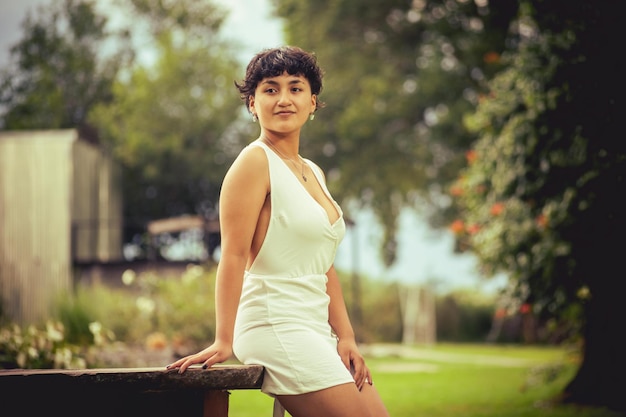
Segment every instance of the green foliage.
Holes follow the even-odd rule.
[[[387,342],[397,342],[402,340],[402,322],[399,298],[399,289],[397,283],[391,282],[386,282],[368,277],[350,276],[340,272],[340,278],[344,292],[344,298],[358,339],[364,343]]]
[[[15,324],[0,328],[0,368],[6,369],[19,368],[29,369],[74,368],[86,368],[86,363],[82,356],[79,348],[68,343],[65,339],[64,327],[60,322],[48,321],[43,329],[31,325],[24,329]]]
[[[163,332],[194,350],[205,347],[208,341],[212,341],[215,336],[215,269],[204,270],[201,266],[190,266],[182,276],[180,281],[171,280],[160,280],[155,289],[156,308],[155,313],[155,329]]]
[[[524,1],[511,38],[511,49],[506,58],[507,67],[490,81],[490,93],[479,105],[475,115],[467,119],[467,126],[479,136],[455,192],[462,217],[455,225],[460,248],[475,251],[486,274],[503,271],[513,277],[509,297],[531,304],[535,314],[554,323],[553,327],[580,329],[585,345],[585,359],[578,373],[566,389],[566,395],[582,404],[600,404],[626,410],[622,390],[612,383],[626,373],[626,358],[613,347],[620,342],[610,325],[621,313],[622,297],[615,280],[615,271],[622,270],[620,242],[626,232],[626,206],[618,191],[623,188],[626,169],[626,148],[619,138],[622,130],[620,118],[624,110],[624,96],[615,89],[623,77],[622,57],[610,48],[597,48],[600,44],[610,45],[622,29],[615,17],[615,4],[603,1],[587,7],[561,2],[547,4],[540,1]]]
[[[80,286],[72,299],[66,299],[59,303],[57,314],[70,329],[74,327],[70,324],[81,320],[72,316],[88,317],[93,321],[101,322],[114,336],[115,340],[132,342],[138,338],[142,338],[151,331],[151,323],[142,319],[138,312],[136,297],[131,293],[117,289],[100,286],[86,287]],[[79,335],[84,332],[84,327],[77,330]]]
[[[226,169],[243,144],[237,127],[241,106],[233,81],[238,78],[239,66],[232,47],[218,34],[226,13],[212,1],[183,0],[174,2],[154,0],[123,0],[102,6],[91,0],[59,0],[41,10],[36,18],[29,17],[23,22],[24,36],[10,51],[14,62],[0,74],[0,103],[4,111],[0,125],[6,129],[50,129],[95,126],[98,132],[87,139],[99,141],[121,166],[126,233],[125,241],[129,241],[145,230],[146,223],[154,219],[185,214],[215,215],[220,185]],[[115,17],[113,24],[109,24],[109,17]]]
[[[111,333],[109,340],[114,339],[131,347],[145,346],[157,334],[164,338],[161,342],[178,354],[195,350],[203,347],[215,337],[215,267],[190,265],[181,276],[159,275],[153,272],[136,273],[129,269],[122,274],[123,287],[96,285],[79,287],[75,296],[61,302],[56,314],[67,330],[67,339],[79,344],[88,344],[92,342],[90,335],[90,323],[97,322]],[[365,343],[391,343],[402,341],[402,323],[399,296],[400,289],[397,283],[368,278],[360,280],[360,310],[356,311],[351,276],[340,273],[346,303],[359,339]],[[490,299],[466,292],[441,295],[437,300],[437,335],[443,335],[443,340],[462,341],[485,341],[488,334],[493,305]],[[453,304],[453,309],[440,308],[447,303]],[[448,320],[445,315],[450,313],[454,314],[454,320]]]
[[[236,78],[239,66],[229,45],[220,39],[218,33],[224,14],[209,2],[180,2],[132,1],[133,11],[141,21],[147,20],[153,37],[149,45],[156,62],[130,67],[126,76],[117,80],[111,91],[112,100],[97,107],[89,117],[90,123],[97,127],[103,140],[121,166],[127,241],[143,231],[147,222],[156,219],[187,214],[199,214],[208,217],[216,216],[217,201],[221,182],[229,165],[243,145],[236,127],[242,104],[232,83]]]
[[[241,102],[230,83],[235,79],[236,64],[226,48],[214,41],[208,49],[205,44],[195,41],[180,43],[170,34],[162,34],[157,46],[159,58],[151,67],[137,67],[132,71],[128,80],[118,81],[113,88],[111,102],[97,107],[90,116],[91,123],[96,126],[116,159],[123,167],[123,190],[127,223],[141,229],[147,221],[160,218],[188,214],[214,215],[221,182],[228,166],[234,157],[234,138],[225,134],[236,118]]]
[[[360,277],[356,283],[355,277],[340,273],[346,303],[353,325],[360,341],[364,343],[390,343],[402,341],[403,325],[400,297],[402,286],[395,282],[388,282],[369,277]],[[436,336],[438,341],[447,342],[485,342],[491,330],[496,302],[496,297],[482,294],[467,290],[459,290],[449,293],[435,295],[435,304]],[[547,330],[547,334],[552,335],[564,330],[556,325]],[[355,305],[355,296],[360,298],[360,306]],[[354,285],[359,287],[358,295],[355,295]],[[519,329],[514,329],[515,336],[519,338]]]
[[[581,42],[571,30],[558,33],[542,32],[530,15],[525,15],[518,22],[520,31],[517,50],[507,57],[508,67],[490,82],[491,93],[480,104],[476,113],[466,119],[468,128],[480,136],[469,157],[469,165],[462,173],[458,182],[458,202],[463,214],[464,227],[457,230],[461,247],[470,247],[479,257],[484,271],[489,274],[501,271],[511,274],[517,283],[517,296],[522,299],[533,299],[538,310],[551,315],[559,314],[570,308],[571,304],[584,302],[589,296],[589,286],[596,284],[598,249],[589,248],[590,235],[578,234],[585,225],[593,223],[601,229],[618,227],[609,233],[621,231],[619,204],[608,188],[616,186],[614,173],[623,165],[624,152],[607,153],[613,146],[611,137],[585,136],[584,132],[592,132],[598,122],[585,115],[576,99],[581,100],[570,80],[561,77],[574,63],[573,51]],[[607,221],[614,226],[601,225],[592,219]],[[609,192],[598,198],[605,186]],[[596,265],[587,262],[592,256]]]
[[[108,345],[116,339],[114,333],[97,319],[103,293],[95,293],[91,296],[80,293],[73,297],[65,297],[57,302],[56,308],[48,321],[40,325],[34,324],[24,327],[14,323],[7,323],[3,322],[0,326],[0,368],[54,369],[71,368],[84,368],[93,366],[97,361],[97,356],[93,352]],[[114,313],[119,313],[120,309],[116,308]]]
[[[5,109],[0,125],[5,129],[52,129],[76,127],[84,123],[90,110],[95,104],[107,101],[110,96],[111,86],[120,69],[131,57],[124,47],[107,57],[102,54],[108,41],[114,38],[124,44],[127,34],[123,31],[114,34],[107,29],[107,19],[96,12],[96,1],[82,0],[59,0],[40,10],[37,17],[28,16],[23,23],[24,38],[11,48],[12,66],[5,69],[0,74],[0,103]]]
[[[314,1],[274,0],[277,14],[285,19],[287,42],[315,51],[326,72],[323,99],[327,104],[316,121],[307,125],[303,152],[314,157],[328,172],[329,184],[336,196],[345,202],[354,201],[373,209],[384,226],[383,258],[388,265],[395,261],[397,218],[402,207],[410,204],[426,212],[434,223],[440,225],[447,214],[441,194],[455,178],[463,162],[463,154],[474,138],[462,123],[463,115],[472,110],[478,98],[485,90],[485,80],[500,67],[499,56],[503,49],[508,23],[517,10],[517,1],[500,1],[497,8],[474,2],[426,1],[421,2],[336,0]],[[441,210],[425,211],[424,207],[428,201]]]
[[[129,9],[131,15],[146,20],[151,34],[156,38],[165,33],[173,33],[185,37],[190,36],[200,39],[211,40],[223,22],[226,13],[212,1],[200,0],[181,0],[173,1],[151,0],[125,0],[123,4]]]
[[[180,276],[160,276],[152,272],[148,272],[137,274],[131,270],[125,271],[122,277],[124,286],[120,288],[107,287],[100,285],[80,287],[74,300],[68,300],[60,308],[64,322],[73,323],[86,316],[99,323],[115,335],[115,339],[130,346],[145,346],[153,336],[159,334],[166,338],[165,342],[176,350],[189,351],[202,347],[214,338],[215,315],[214,304],[215,270],[196,265],[190,267]],[[75,315],[62,313],[72,311]]]
[[[402,327],[401,310],[398,295],[399,288],[397,284],[380,284],[375,281],[370,281],[367,286],[367,290],[363,295],[363,323],[361,327],[361,336],[363,341],[367,343],[386,342],[397,342],[402,340]]]
[[[93,300],[89,300],[79,297],[71,297],[58,303],[55,314],[65,330],[65,340],[70,344],[86,346],[94,342],[94,336],[90,329],[90,324],[96,321],[95,317]]]
[[[436,315],[437,342],[485,342],[492,326],[495,304],[493,299],[488,299],[485,297],[477,297],[476,294],[466,291],[457,291],[457,292],[444,295],[437,298],[436,303]]]

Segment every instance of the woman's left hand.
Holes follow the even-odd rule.
[[[338,343],[338,352],[345,366],[350,370],[352,374],[358,389],[361,390],[365,383],[372,385],[373,381],[369,370],[365,363],[363,356],[359,352],[356,342],[353,340],[344,340],[340,339]]]

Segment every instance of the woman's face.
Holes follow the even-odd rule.
[[[310,84],[304,76],[298,75],[290,75],[285,72],[281,76],[265,78],[257,85],[254,96],[250,97],[250,111],[258,117],[259,122],[264,129],[278,133],[287,134],[298,130],[303,126],[310,114],[314,112],[316,105],[316,97],[312,94]]]

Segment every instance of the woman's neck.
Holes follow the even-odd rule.
[[[299,150],[299,136],[295,135],[278,135],[262,131],[258,139],[278,151],[279,154],[287,158],[296,159],[298,158]]]

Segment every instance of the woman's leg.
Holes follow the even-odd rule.
[[[297,395],[282,395],[277,397],[285,409],[294,417],[390,417],[375,387],[366,383],[360,392],[354,383],[348,383],[310,393]]]

